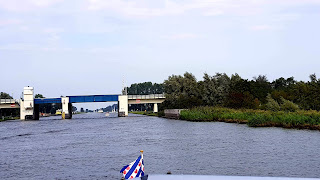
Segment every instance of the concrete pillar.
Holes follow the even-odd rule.
[[[72,119],[72,114],[73,108],[72,107],[72,103],[69,103],[68,105],[69,115],[69,119]]]
[[[39,120],[39,104],[34,104],[34,109],[33,120]]]
[[[159,104],[155,103],[154,104],[153,112],[156,113],[158,112],[158,105]]]
[[[20,100],[20,119],[23,120],[30,119],[34,119],[34,91],[33,87],[24,87],[23,96],[23,100]]]
[[[61,98],[62,108],[62,119],[71,119],[72,117],[72,113],[69,112],[72,112],[72,104],[70,109],[70,104],[72,103],[69,103],[69,97],[63,97]]]
[[[118,100],[118,115],[119,117],[123,117],[128,116],[128,96],[126,95],[119,95]]]

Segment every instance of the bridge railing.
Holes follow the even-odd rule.
[[[164,99],[165,97],[165,95],[163,94],[150,94],[148,95],[128,95],[128,99]]]
[[[0,99],[0,104],[9,104],[18,103],[18,100],[12,99]]]

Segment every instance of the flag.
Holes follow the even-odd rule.
[[[144,176],[144,168],[143,155],[141,152],[141,155],[136,160],[132,162],[128,165],[124,166],[121,170],[120,173],[123,173],[123,177],[126,179],[132,179],[137,177],[141,177]]]

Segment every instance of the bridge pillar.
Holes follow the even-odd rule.
[[[34,104],[34,109],[33,113],[34,111],[33,116],[33,120],[39,120],[39,104]]]
[[[34,91],[33,87],[24,87],[23,95],[23,99],[21,100],[20,101],[20,118],[21,120],[32,119],[38,119],[35,117],[34,110]]]
[[[72,105],[73,104],[69,103],[69,97],[63,97],[61,98],[62,108],[62,119],[71,119],[72,117]]]
[[[153,112],[156,113],[158,112],[158,105],[159,104],[155,103],[154,104]]]
[[[126,95],[119,95],[118,100],[118,115],[119,117],[123,117],[128,116],[128,96]]]

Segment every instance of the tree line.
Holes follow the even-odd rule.
[[[160,94],[164,93],[164,89],[163,84],[154,83],[150,82],[142,82],[144,83],[139,83],[131,84],[131,86],[129,87],[127,87],[127,91],[128,95],[141,95],[156,94]]]
[[[163,85],[166,96],[166,101],[162,104],[162,108],[190,108],[198,106],[216,106],[233,108],[237,109],[241,108],[252,109],[261,109],[280,110],[281,108],[285,108],[289,109],[320,110],[320,79],[317,79],[316,75],[312,74],[309,76],[310,80],[306,82],[300,81],[296,81],[293,77],[285,78],[281,77],[271,82],[267,78],[265,75],[260,75],[250,80],[242,78],[240,75],[236,74],[229,76],[224,73],[216,73],[215,75],[211,76],[204,72],[203,80],[198,81],[192,73],[186,72],[183,76],[179,75],[175,75],[169,76],[167,80],[165,80]]]

